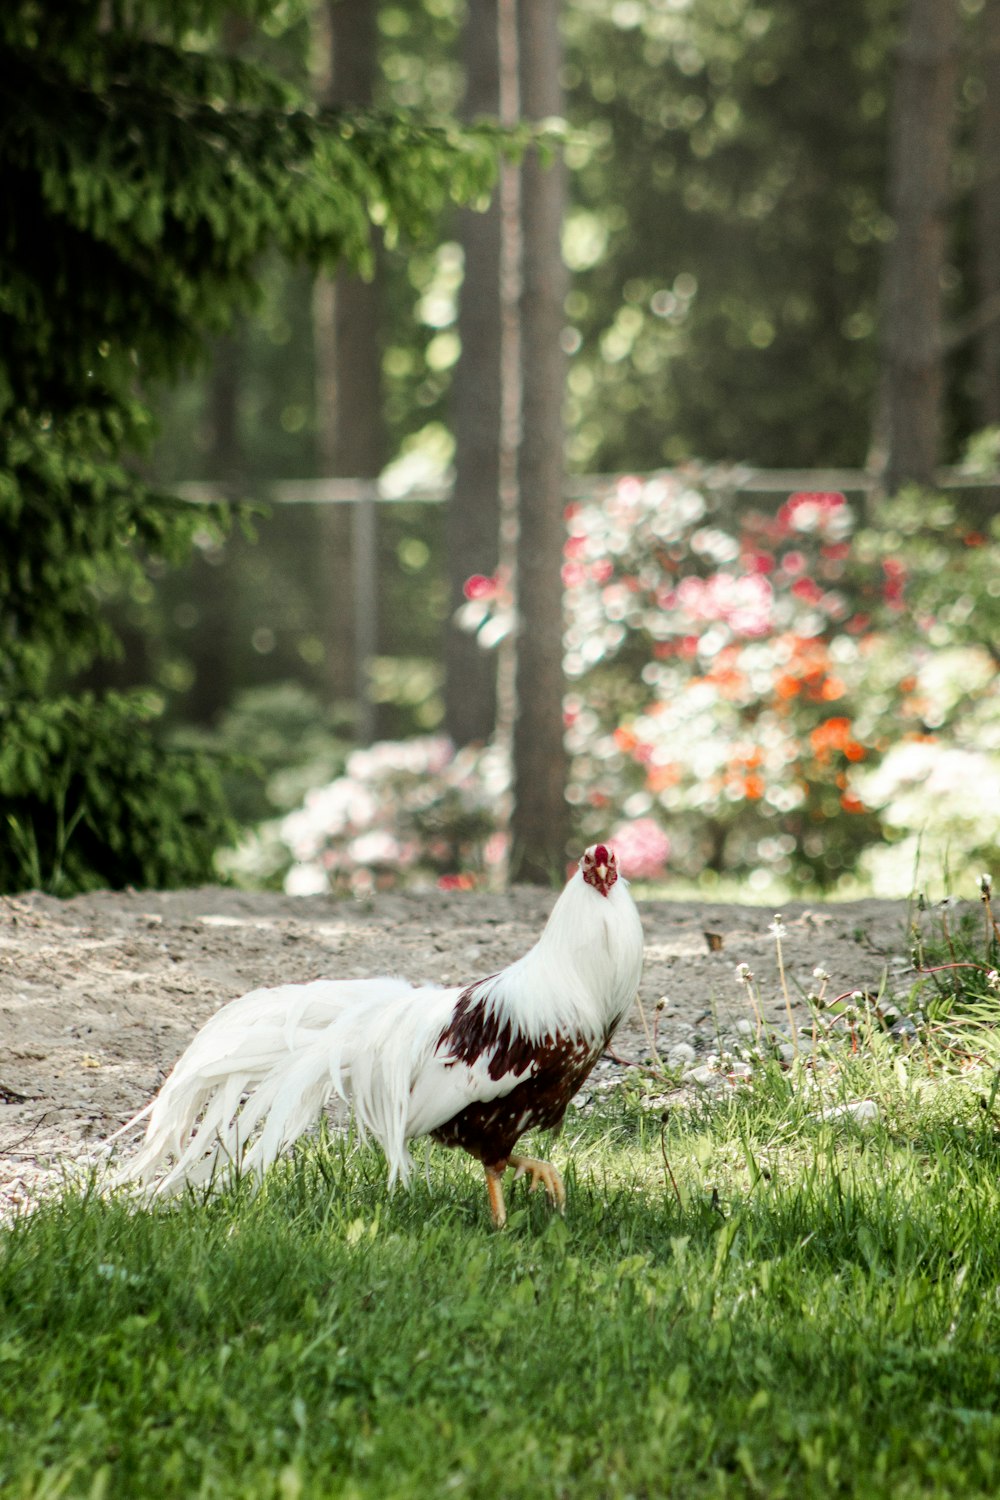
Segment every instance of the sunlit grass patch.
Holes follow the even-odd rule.
[[[891,1023],[880,997],[860,996],[853,1011],[819,1006],[796,1054],[755,1036],[750,1069],[699,1091],[653,1064],[569,1116],[561,1141],[525,1142],[564,1168],[569,1197],[565,1220],[521,1182],[510,1187],[508,1228],[491,1230],[481,1171],[463,1155],[432,1148],[408,1192],[388,1193],[383,1158],[351,1137],[320,1134],[271,1171],[256,1195],[247,1182],[151,1211],[91,1188],[67,1192],[15,1223],[0,1240],[0,1494],[15,1496],[204,1496],[503,1497],[995,1495],[1000,1476],[1000,1069],[992,988],[996,936],[987,902],[969,926],[944,909],[946,931],[915,937],[907,1028]]]
[[[463,1495],[988,1494],[996,1490],[1000,1419],[994,1413],[1000,1365],[1000,1131],[989,1108],[990,1077],[927,1076],[916,1056],[902,1069],[871,1053],[846,1054],[841,1076],[818,1096],[793,1068],[764,1064],[751,1086],[663,1112],[645,1107],[639,1082],[570,1121],[556,1160],[570,1160],[565,1221],[517,1184],[506,1231],[489,1230],[481,1174],[461,1155],[435,1150],[409,1193],[387,1194],[380,1155],[339,1138],[311,1143],[273,1171],[256,1197],[245,1187],[150,1214],[88,1192],[52,1202],[5,1234],[0,1264],[1,1492],[14,1495]],[[878,1099],[878,1119],[821,1118],[823,1108],[858,1096]]]

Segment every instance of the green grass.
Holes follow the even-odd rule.
[[[87,1193],[69,1193],[16,1225],[0,1241],[0,1495],[21,1497],[364,1496],[587,1497],[741,1495],[996,1495],[1000,1480],[1000,1129],[990,1106],[991,1073],[931,1079],[924,1063],[882,1044],[828,1073],[821,1097],[773,1065],[760,1069],[752,1088],[662,1119],[633,1087],[588,1119],[574,1118],[554,1156],[571,1167],[566,1221],[517,1185],[507,1231],[490,1231],[480,1174],[461,1157],[437,1150],[410,1194],[387,1195],[379,1155],[334,1140],[311,1145],[273,1173],[256,1199],[244,1191],[151,1214]],[[820,1106],[858,1097],[875,1098],[882,1113],[874,1129],[818,1122]]]
[[[243,1186],[152,1213],[89,1190],[68,1191],[0,1235],[0,1497],[66,1497],[371,1497],[566,1497],[573,1500],[684,1496],[995,1496],[1000,1490],[1000,1052],[996,1029],[1000,940],[987,898],[980,913],[911,929],[918,976],[904,1005],[917,1027],[903,1044],[886,1034],[877,996],[815,1012],[819,1047],[784,1070],[764,1049],[749,1084],[663,1114],[654,1105],[672,1080],[634,1075],[592,1115],[571,1115],[556,1161],[570,1161],[566,1220],[517,1185],[506,1231],[490,1230],[481,1175],[465,1158],[437,1150],[409,1193],[387,1194],[381,1157],[346,1140],[319,1139],[273,1171],[256,1197]],[[864,1099],[878,1106],[874,1124],[821,1119],[824,1110]]]

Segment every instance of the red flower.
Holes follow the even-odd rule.
[[[846,504],[845,496],[839,492],[812,492],[804,491],[793,493],[778,512],[778,522],[788,529],[810,531],[822,531],[832,516]]]
[[[791,591],[796,597],[812,604],[819,602],[823,595],[823,591],[810,577],[800,577],[793,583]]]
[[[499,587],[497,578],[493,576],[479,575],[473,575],[464,582],[463,593],[468,600],[474,600],[491,598],[495,596]]]

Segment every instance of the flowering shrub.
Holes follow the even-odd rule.
[[[798,492],[771,515],[723,501],[692,471],[618,480],[567,511],[565,667],[570,686],[565,702],[566,737],[572,758],[569,788],[581,844],[609,838],[627,876],[654,881],[667,872],[733,871],[762,893],[774,877],[828,886],[857,871],[882,895],[910,891],[919,849],[928,869],[995,863],[1000,851],[1000,565],[1000,521],[993,540],[967,527],[944,500],[915,494],[880,506],[878,530],[862,527],[842,493]],[[289,891],[370,890],[404,879],[463,887],[502,867],[509,772],[499,749],[454,753],[446,740],[429,738],[354,752],[342,777],[310,793],[301,808],[271,826],[233,862],[283,874]],[[515,628],[511,581],[500,574],[469,578],[460,621],[489,648]]]
[[[911,888],[917,839],[924,833],[926,854],[987,859],[1000,844],[1000,693],[992,642],[1000,638],[1000,571],[985,538],[962,527],[950,506],[918,496],[882,506],[879,531],[857,530],[853,510],[839,493],[798,493],[771,516],[724,506],[701,491],[692,475],[619,480],[594,500],[570,507],[564,576],[567,592],[566,669],[575,686],[566,700],[567,735],[574,760],[569,794],[585,833],[601,831],[609,811],[665,823],[673,841],[672,867],[694,875],[706,868],[745,872],[761,887],[773,873],[828,885],[858,864],[894,894]],[[880,844],[898,838],[902,860],[887,861]]]
[[[494,749],[456,751],[445,737],[427,737],[398,742],[383,742],[349,755],[344,775],[309,792],[300,808],[263,826],[222,862],[225,872],[237,878],[281,882],[288,894],[332,893],[362,895],[403,883],[465,888],[503,863],[507,847],[498,827],[510,778],[504,757]]]

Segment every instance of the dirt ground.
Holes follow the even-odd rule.
[[[102,1140],[146,1104],[198,1027],[226,1000],[261,985],[318,978],[399,974],[411,979],[455,984],[494,972],[525,951],[537,937],[554,899],[549,892],[518,888],[505,895],[433,892],[348,902],[206,888],[180,892],[103,892],[63,901],[35,893],[0,898],[0,1219],[24,1207],[75,1163],[91,1158]],[[767,1018],[781,1024],[787,1019],[777,972],[772,907],[657,901],[639,903],[646,937],[646,962],[640,993],[646,1026],[637,1008],[615,1039],[616,1053],[633,1064],[650,1056],[648,1029],[656,1025],[656,1053],[689,1070],[713,1051],[737,1042],[752,1013],[734,970],[743,962],[754,972]],[[904,980],[907,966],[906,906],[900,902],[786,906],[783,954],[789,987],[803,1025],[816,965],[830,972],[829,994],[877,988],[885,971]],[[599,1064],[588,1087],[611,1087],[625,1065],[608,1059]]]

